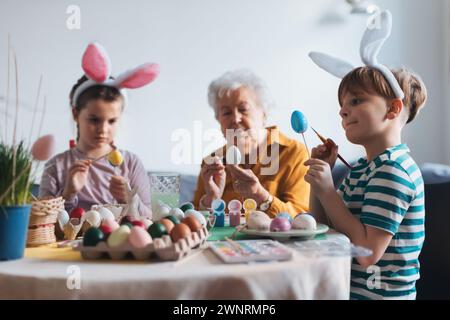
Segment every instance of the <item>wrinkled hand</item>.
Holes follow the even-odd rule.
[[[62,195],[64,199],[70,199],[83,189],[87,181],[90,166],[92,162],[91,160],[77,160],[70,168],[66,180],[64,188]]]
[[[128,185],[128,180],[125,178],[121,176],[112,176],[110,183],[109,189],[114,198],[118,201],[118,203],[124,204],[127,203]]]
[[[323,144],[319,145],[311,150],[311,158],[319,159],[324,161],[328,163],[331,168],[333,168],[337,159],[338,155],[338,147],[334,142],[333,140],[329,139],[328,138],[325,144]]]
[[[335,192],[331,170],[330,165],[323,160],[313,158],[306,161],[304,164],[309,167],[307,174],[305,175],[305,179],[311,186],[311,188],[314,193],[320,200],[325,197],[331,192]]]
[[[216,156],[212,158],[208,158],[208,162],[203,162],[200,174],[204,184],[206,199],[204,200],[204,204],[209,206],[211,201],[215,199],[220,199],[222,196],[225,188],[226,180],[226,176],[225,167],[219,157]]]
[[[234,190],[239,193],[245,198],[251,198],[255,200],[259,204],[265,201],[269,198],[269,193],[261,184],[258,177],[254,174],[252,170],[248,169],[243,169],[236,165],[228,165],[227,167],[232,177]]]

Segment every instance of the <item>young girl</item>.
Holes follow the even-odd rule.
[[[419,276],[419,263],[418,259],[424,240],[424,186],[419,168],[409,154],[409,148],[401,142],[401,134],[403,127],[414,119],[427,98],[425,86],[418,77],[405,69],[393,70],[382,68],[378,65],[370,65],[352,70],[344,77],[340,85],[338,93],[343,128],[349,141],[363,146],[366,151],[366,157],[359,160],[336,192],[333,186],[331,171],[337,157],[337,145],[331,148],[321,145],[312,149],[312,158],[304,164],[311,166],[304,180],[311,184],[311,210],[320,222],[325,223],[329,221],[336,230],[348,236],[352,243],[372,249],[373,253],[370,257],[358,257],[353,261],[351,279],[351,299],[415,299],[415,283]]]
[[[120,149],[124,161],[118,167],[114,167],[108,162],[107,155],[115,148],[113,142],[126,100],[124,88],[137,88],[150,82],[156,77],[158,72],[157,65],[147,64],[121,75],[115,80],[109,76],[109,60],[104,49],[98,44],[94,43],[89,45],[83,57],[83,68],[86,75],[80,78],[70,91],[70,101],[73,117],[77,125],[77,141],[76,146],[52,158],[46,165],[42,178],[40,188],[40,196],[62,196],[65,200],[65,208],[69,213],[75,207],[81,207],[86,210],[90,209],[92,205],[112,203],[126,203],[127,188],[137,188],[139,200],[138,210],[141,215],[151,217],[150,190],[149,180],[145,168],[137,156],[130,152]]]

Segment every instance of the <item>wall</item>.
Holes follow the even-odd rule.
[[[74,136],[74,126],[70,115],[67,97],[71,87],[81,74],[81,56],[88,42],[96,39],[108,49],[115,74],[149,60],[161,64],[161,75],[151,86],[129,92],[130,104],[123,117],[117,144],[138,154],[148,170],[174,170],[192,173],[198,172],[198,164],[204,154],[219,146],[221,141],[208,141],[207,130],[219,127],[207,103],[206,90],[209,82],[226,70],[247,67],[252,69],[267,81],[278,106],[269,117],[269,124],[277,124],[289,136],[297,138],[290,128],[289,119],[293,108],[300,108],[308,117],[312,126],[339,143],[342,155],[349,159],[361,155],[363,150],[346,142],[337,116],[338,108],[336,93],[339,81],[316,67],[306,55],[311,50],[324,51],[359,63],[358,48],[367,16],[349,15],[349,6],[342,0],[301,1],[297,0],[232,0],[226,1],[210,0],[94,1],[21,1],[1,0],[0,5],[0,95],[4,95],[6,86],[7,36],[9,32],[18,59],[21,103],[19,135],[28,138],[38,81],[41,73],[45,75],[43,89],[47,98],[47,109],[42,134],[51,133],[58,135],[58,152],[67,148],[69,139]],[[429,103],[418,119],[406,129],[405,138],[418,162],[450,162],[448,122],[450,118],[447,105],[448,77],[448,19],[448,0],[423,1],[419,0],[376,1],[381,7],[391,9],[394,16],[394,30],[381,55],[381,61],[391,65],[405,65],[413,67],[426,81],[430,94]],[[187,164],[177,164],[171,161],[171,153],[177,142],[170,138],[174,132],[185,132],[184,137],[190,134],[192,153]],[[66,28],[67,7],[74,4],[81,8],[81,30],[70,30]],[[310,148],[319,142],[313,134],[307,132],[307,140]],[[12,108],[10,106],[9,133],[11,137]],[[0,131],[4,133],[4,120],[1,116]]]

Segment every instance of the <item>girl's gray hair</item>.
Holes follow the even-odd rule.
[[[260,105],[264,112],[266,113],[275,106],[274,101],[267,86],[264,81],[250,70],[246,69],[238,69],[240,70],[229,71],[211,82],[208,88],[208,101],[210,105],[214,110],[217,118],[217,113],[218,109],[217,100],[233,91],[242,87],[245,87],[253,90],[256,95]]]

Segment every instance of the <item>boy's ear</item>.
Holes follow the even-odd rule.
[[[387,115],[386,115],[389,120],[392,120],[399,116],[403,109],[403,104],[402,100],[397,98],[398,99],[394,99],[390,102],[389,109]]]

